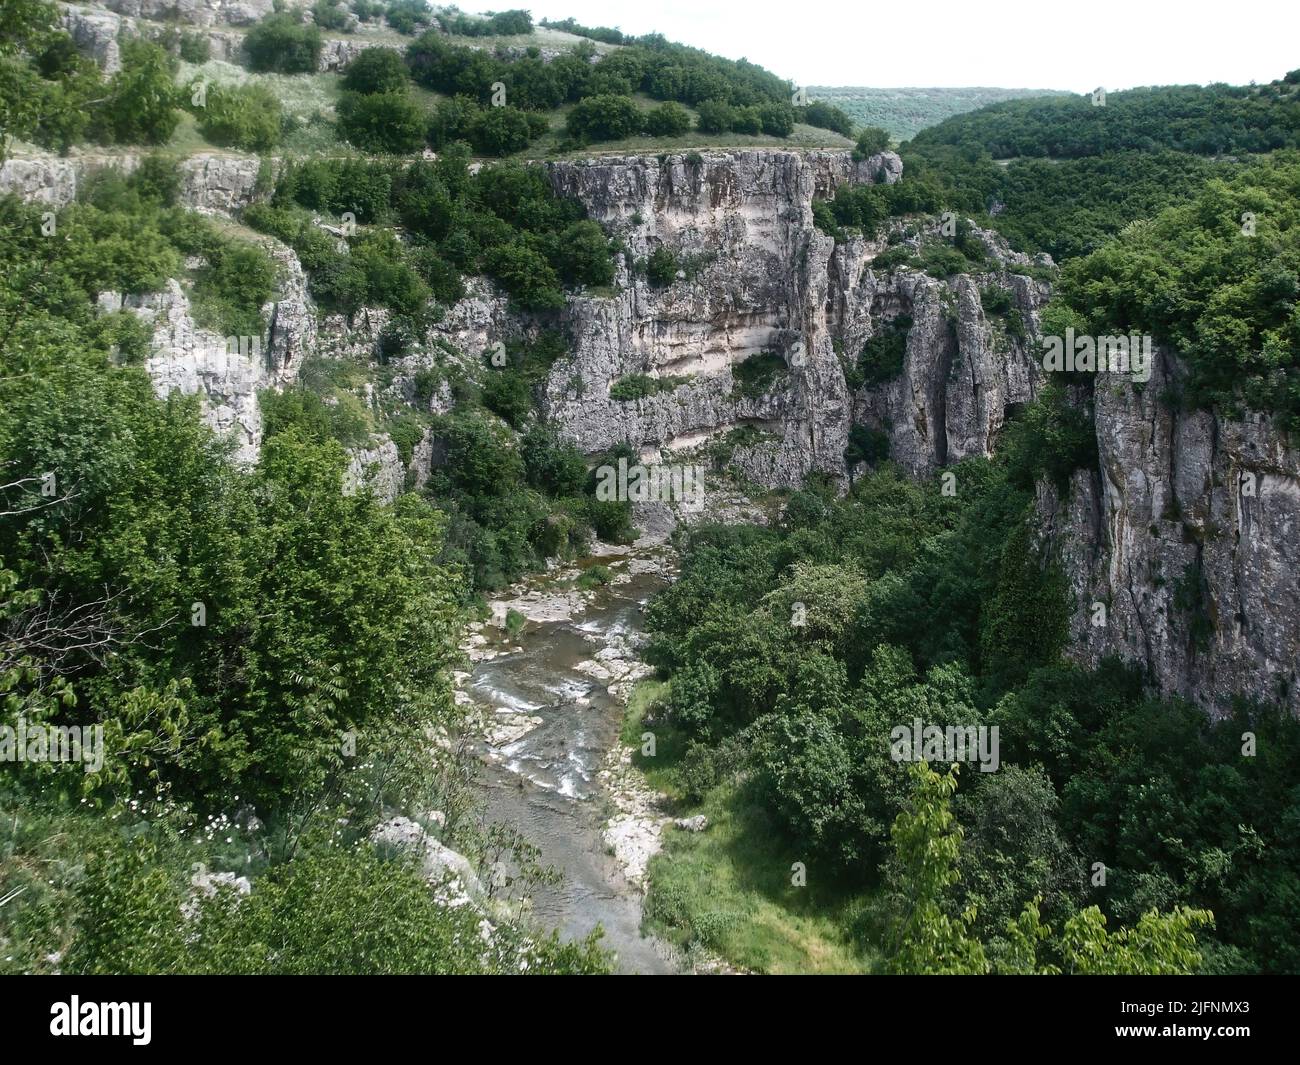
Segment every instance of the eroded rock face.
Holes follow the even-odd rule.
[[[1050,286],[1020,272],[1032,265],[1028,257],[1011,251],[997,235],[973,227],[972,232],[984,244],[988,259],[984,270],[937,280],[916,269],[879,270],[872,263],[891,244],[854,238],[836,246],[831,262],[827,322],[844,357],[853,360],[871,338],[910,318],[902,370],[895,378],[863,384],[853,396],[852,421],[882,433],[889,440],[889,457],[914,476],[928,475],[938,467],[992,453],[1009,409],[1034,400],[1044,375],[1034,353],[1040,311],[1050,295]],[[1014,316],[986,314],[981,303],[981,288],[1000,289],[1010,293]],[[900,244],[916,244],[925,229]]]
[[[206,27],[219,24],[246,25],[263,17],[273,10],[272,0],[101,0],[104,6],[122,15],[161,21],[174,20],[187,26]],[[289,6],[302,6],[291,2]]]
[[[136,36],[138,32],[133,19],[109,11],[93,9],[76,5],[61,5],[59,17],[60,26],[69,34],[79,51],[93,59],[108,76],[121,70],[121,58],[118,40],[120,35]]]
[[[188,157],[180,162],[181,186],[180,198],[184,205],[199,212],[228,215],[250,204],[256,198],[258,175],[262,164],[258,157],[223,153],[202,153]]]
[[[1300,713],[1296,676],[1300,653],[1300,453],[1265,415],[1253,414],[1237,421],[1206,411],[1172,411],[1160,397],[1182,371],[1176,358],[1162,351],[1150,382],[1140,389],[1119,375],[1098,375],[1094,399],[1100,470],[1076,472],[1066,499],[1047,486],[1039,491],[1038,509],[1045,539],[1058,555],[1074,595],[1070,653],[1090,665],[1111,654],[1144,667],[1160,693],[1185,697],[1220,715],[1238,692],[1262,701],[1279,701]]]
[[[262,422],[257,393],[266,388],[279,388],[296,380],[303,356],[314,347],[315,317],[306,293],[304,273],[294,253],[280,243],[264,237],[262,241],[280,268],[280,297],[263,308],[269,327],[266,335],[253,337],[225,337],[196,323],[188,295],[178,280],[171,278],[161,292],[139,295],[101,293],[98,304],[103,311],[130,310],[153,327],[152,349],[145,367],[161,397],[174,391],[202,397],[204,419],[216,432],[233,440],[235,460],[245,465],[256,462],[262,439]]]
[[[46,204],[56,208],[67,205],[75,199],[77,184],[77,169],[71,161],[50,156],[43,156],[36,158],[8,158],[0,167],[0,194],[13,194],[26,202]]]
[[[548,173],[558,193],[578,199],[592,217],[620,235],[627,249],[619,270],[619,292],[610,298],[591,294],[570,299],[565,315],[573,340],[573,356],[555,363],[546,385],[544,408],[585,453],[596,455],[625,440],[646,453],[693,448],[743,427],[752,430],[732,459],[763,484],[792,485],[813,469],[841,473],[850,409],[844,378],[824,324],[825,270],[833,243],[812,226],[813,192],[837,168],[857,172],[847,153],[739,150],[691,156],[633,157],[550,164]],[[641,374],[660,379],[682,379],[674,389],[625,403],[609,398],[620,378]],[[636,267],[660,247],[672,251],[680,267],[676,282],[659,289]],[[769,362],[766,387],[754,387],[737,367],[756,356]],[[879,157],[859,175],[866,180],[897,171],[896,157]]]
[[[203,397],[204,419],[217,432],[234,440],[236,461],[250,465],[256,459],[263,429],[256,394],[268,381],[260,338],[230,339],[196,325],[187,294],[177,280],[171,278],[161,292],[137,296],[103,293],[100,297],[101,309],[133,311],[153,327],[153,353],[145,363],[157,393],[164,397],[174,391]]]
[[[130,174],[139,165],[141,156],[133,152],[110,154],[95,152],[79,152],[66,158],[45,154],[6,159],[0,167],[0,194],[12,193],[29,202],[47,203],[54,207],[62,207],[75,201],[78,190],[94,171],[111,169]],[[181,204],[201,213],[228,216],[253,202],[258,196],[258,177],[262,164],[258,157],[225,152],[205,152],[187,157],[179,162]]]
[[[725,438],[733,462],[759,484],[793,486],[814,470],[843,476],[845,447],[853,424],[866,424],[889,437],[892,457],[915,475],[992,448],[1009,407],[1032,400],[1041,373],[1027,350],[1049,288],[1019,273],[1031,264],[993,235],[974,230],[990,254],[985,272],[940,281],[915,270],[874,271],[871,262],[887,245],[855,238],[838,245],[812,225],[812,201],[842,184],[898,181],[902,162],[891,152],[856,162],[848,151],[734,151],[688,156],[613,158],[550,165],[553,187],[583,203],[590,216],[620,235],[626,247],[614,296],[588,294],[570,299],[566,312],[574,355],[555,364],[546,385],[545,410],[589,456],[627,440],[648,459]],[[902,374],[849,393],[841,353],[851,363],[866,341],[903,314],[914,320]],[[979,289],[988,284],[1010,290],[1022,330],[985,317]],[[609,398],[620,379],[642,374],[676,386],[629,402]],[[676,282],[655,288],[640,266],[659,248],[671,250],[680,267]],[[743,363],[756,358],[768,361],[770,384],[755,389]]]

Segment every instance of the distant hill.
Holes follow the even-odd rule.
[[[807,91],[810,98],[833,104],[848,114],[856,125],[872,125],[885,128],[899,141],[907,140],[923,129],[937,124],[947,118],[1002,101],[1040,96],[1066,95],[1060,90],[974,87],[966,88],[924,88],[916,87],[886,88],[809,86]]]

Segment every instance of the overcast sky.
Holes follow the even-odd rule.
[[[633,34],[657,31],[674,40],[732,58],[746,58],[802,85],[1030,87],[1089,91],[1099,85],[1111,90],[1143,85],[1269,81],[1300,65],[1300,0],[1070,0],[895,0],[885,3],[868,0],[612,0],[497,0],[496,4],[461,0],[461,9],[476,12],[525,6],[537,20],[570,17],[585,25],[615,26]]]

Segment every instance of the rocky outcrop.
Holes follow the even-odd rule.
[[[1279,701],[1300,713],[1300,452],[1263,414],[1233,419],[1208,411],[1179,411],[1162,398],[1183,373],[1177,358],[1161,352],[1149,383],[1138,387],[1119,375],[1099,375],[1093,395],[1100,469],[1077,472],[1064,499],[1048,486],[1040,490],[1038,508],[1044,539],[1059,558],[1073,591],[1070,652],[1091,666],[1110,654],[1143,667],[1160,693],[1184,697],[1219,715],[1227,710],[1237,693],[1265,702]]]
[[[29,202],[46,203],[61,208],[74,201],[78,191],[89,175],[99,170],[114,169],[128,174],[139,165],[141,155],[131,152],[110,154],[84,151],[64,158],[46,154],[8,158],[0,167],[0,194],[12,193]],[[181,180],[179,197],[182,204],[201,213],[229,215],[252,203],[258,195],[258,178],[262,164],[258,157],[225,152],[208,152],[193,155],[181,160],[178,166]]]
[[[122,15],[160,21],[175,21],[186,26],[207,27],[221,24],[248,25],[270,13],[274,6],[272,0],[101,0],[104,6]]]
[[[262,354],[261,338],[227,338],[195,324],[188,296],[179,282],[172,278],[161,292],[136,296],[102,292],[100,299],[101,310],[131,310],[153,327],[153,348],[145,366],[160,397],[175,391],[203,397],[205,421],[220,434],[234,440],[236,460],[243,463],[255,462],[261,438],[261,420],[256,393],[267,384],[268,376]]]
[[[332,38],[322,41],[322,48],[317,61],[317,69],[321,72],[341,72],[362,52],[368,48],[380,46],[387,42],[353,38]]]
[[[612,158],[549,165],[556,191],[581,201],[590,215],[619,236],[626,248],[615,293],[570,298],[566,313],[574,354],[554,365],[546,385],[545,412],[590,456],[627,440],[649,460],[725,438],[732,463],[761,484],[790,486],[814,470],[842,476],[849,430],[860,422],[888,436],[894,458],[915,475],[992,448],[1009,407],[1032,400],[1040,374],[1027,346],[1049,288],[1023,274],[1031,260],[1010,251],[994,234],[971,230],[989,249],[985,271],[938,281],[915,268],[876,272],[871,263],[887,244],[856,239],[838,244],[813,226],[812,202],[845,183],[893,183],[901,176],[901,161],[891,152],[856,161],[848,151],[739,150],[692,156]],[[852,362],[866,341],[904,314],[914,321],[901,374],[850,393],[841,356]],[[992,284],[1011,292],[1019,328],[984,315],[979,290]],[[680,266],[676,281],[660,289],[644,277],[644,262],[661,247],[669,250]],[[619,380],[641,374],[664,382],[656,393],[619,402]],[[933,234],[923,230],[900,240],[915,246]]]
[[[756,429],[764,440],[738,447],[732,460],[764,484],[792,485],[813,469],[842,473],[850,406],[843,375],[824,324],[827,263],[834,243],[812,226],[812,196],[838,171],[866,181],[898,172],[897,156],[881,156],[859,168],[846,153],[740,150],[684,156],[610,158],[551,164],[547,169],[556,192],[580,200],[589,215],[619,235],[625,247],[616,294],[571,298],[566,313],[574,354],[556,363],[547,382],[544,408],[585,453],[597,454],[624,440],[647,453],[692,448],[740,428]],[[643,374],[675,387],[622,403],[609,394],[621,378]],[[675,282],[659,289],[644,274],[643,263],[659,248],[670,250],[680,267]],[[738,368],[750,358],[765,359],[768,373],[755,374]]]
[[[371,836],[375,843],[413,852],[420,864],[421,873],[430,884],[437,885],[453,893],[453,905],[462,905],[484,896],[482,884],[467,858],[442,844],[418,823],[404,816],[396,816],[378,826]]]
[[[7,158],[0,167],[0,194],[12,194],[27,202],[44,204],[57,208],[72,202],[75,198],[78,179],[76,166],[71,161],[50,156],[32,158]]]
[[[161,292],[139,295],[101,292],[98,303],[102,311],[130,310],[153,327],[152,345],[146,368],[160,397],[175,392],[202,396],[204,419],[216,432],[233,440],[235,460],[246,465],[255,462],[261,445],[262,423],[257,393],[266,388],[279,388],[296,380],[302,358],[313,346],[315,318],[306,294],[303,271],[291,249],[266,238],[262,239],[280,267],[280,298],[263,307],[263,317],[270,324],[266,336],[226,337],[196,324],[188,294],[177,279],[170,279]]]
[[[352,449],[349,453],[349,465],[344,477],[344,491],[351,493],[363,487],[369,488],[378,499],[387,502],[394,500],[404,490],[407,472],[395,443],[386,435],[373,440],[365,446]]]
[[[984,244],[988,262],[982,271],[937,279],[915,268],[876,269],[872,261],[888,247],[919,246],[923,239],[934,237],[939,223],[932,223],[894,244],[854,238],[836,246],[831,262],[827,324],[846,359],[854,359],[868,341],[900,320],[910,321],[901,373],[891,379],[864,384],[853,397],[852,421],[875,430],[889,440],[889,458],[917,477],[965,458],[991,454],[1009,409],[1034,400],[1042,378],[1042,371],[1032,349],[1041,311],[1051,287],[1020,272],[1033,265],[1028,257],[1011,251],[995,234],[972,227],[972,233]],[[984,313],[980,289],[995,288],[1009,293],[1014,317]],[[902,225],[896,223],[890,239],[897,239]]]
[[[256,199],[258,178],[262,163],[258,157],[223,153],[202,153],[186,157],[179,165],[181,177],[181,201],[185,206],[202,213],[229,215],[248,205]]]
[[[69,34],[79,51],[93,59],[108,76],[122,69],[119,42],[120,35],[134,36],[139,34],[133,19],[124,17],[111,11],[89,8],[78,5],[61,5],[59,17],[60,26]]]

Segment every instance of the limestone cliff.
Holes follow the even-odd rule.
[[[874,271],[872,261],[886,244],[855,239],[839,245],[812,225],[812,198],[829,194],[838,184],[898,181],[902,165],[892,152],[855,163],[848,152],[754,150],[687,156],[608,158],[550,165],[552,184],[622,239],[625,250],[615,293],[574,297],[566,310],[574,354],[554,366],[546,387],[545,410],[590,455],[625,440],[647,453],[692,448],[742,427],[755,428],[731,459],[759,484],[792,486],[813,470],[843,475],[845,446],[853,423],[867,424],[890,437],[892,456],[917,475],[956,458],[989,452],[1008,406],[1032,400],[1039,374],[1022,338],[1009,337],[986,319],[980,304],[980,286],[997,283],[1011,291],[1021,317],[1032,331],[1048,287],[1015,272],[1030,263],[989,234],[980,234],[991,254],[987,274],[938,280],[915,270]],[[853,358],[867,340],[902,314],[913,319],[902,375],[850,394],[841,353]],[[658,288],[636,267],[661,247],[671,252],[681,268],[672,284]],[[621,378],[640,374],[665,381],[665,391],[622,403],[609,394]],[[767,388],[745,387],[742,364],[765,355],[781,359]]]
[[[1207,411],[1181,411],[1165,399],[1183,372],[1176,356],[1161,351],[1150,383],[1140,388],[1120,379],[1099,381],[1093,395],[1100,468],[1076,473],[1066,499],[1044,486],[1037,503],[1045,538],[1058,555],[1072,587],[1071,654],[1091,665],[1112,654],[1143,667],[1161,693],[1185,697],[1218,714],[1228,709],[1235,694],[1282,703],[1300,713],[1297,665],[1300,660],[1300,451],[1263,414],[1234,419]]]

